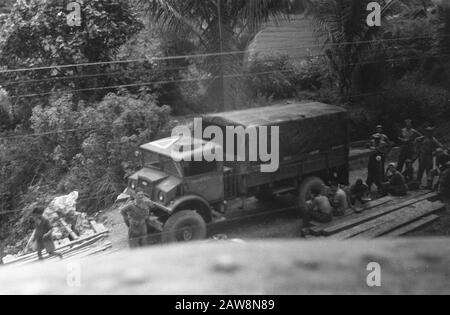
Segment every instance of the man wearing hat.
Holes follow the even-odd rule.
[[[372,150],[371,154],[369,158],[368,171],[368,175],[366,183],[369,188],[369,192],[371,189],[374,183],[380,191],[381,185],[384,179],[384,168],[386,149],[387,144],[382,140],[383,138],[381,134],[374,134],[370,145],[370,149]]]
[[[121,210],[122,215],[125,223],[129,230],[128,237],[129,235],[129,244],[131,248],[143,247],[147,245],[148,229],[147,225],[147,221],[149,217],[151,204],[147,202],[145,195],[141,191],[136,194],[135,200],[131,203],[126,204]]]
[[[382,141],[388,145],[392,145],[392,143],[389,138],[384,132],[384,127],[382,125],[378,125],[377,127],[376,125],[376,131],[374,135],[372,136],[378,135],[380,136]]]
[[[415,140],[422,136],[419,132],[412,127],[412,120],[408,119],[405,122],[405,128],[402,129],[399,138],[398,138],[401,144],[400,150],[400,154],[398,164],[398,171],[402,172],[405,164],[406,160],[414,160],[416,152],[415,151]]]
[[[430,126],[425,129],[425,135],[416,139],[416,143],[417,143],[419,147],[418,151],[419,159],[419,164],[418,181],[420,185],[422,183],[424,172],[427,177],[427,189],[433,189],[432,185],[433,181],[432,172],[434,165],[434,152],[439,148],[443,148],[439,141],[433,135],[435,128]]]

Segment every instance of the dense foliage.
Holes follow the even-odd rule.
[[[4,70],[45,67],[65,64],[79,64],[111,61],[119,49],[130,38],[141,30],[143,25],[137,18],[136,14],[125,0],[114,0],[86,1],[82,8],[82,27],[70,27],[67,22],[67,14],[64,2],[57,0],[18,2],[14,7],[2,30],[0,37],[0,64]],[[99,87],[112,86],[124,83],[123,77],[104,75],[108,72],[121,70],[121,66],[112,68],[108,63],[92,66],[62,67],[47,68],[35,71],[15,72],[8,72],[0,73],[1,86],[6,90],[15,104],[12,118],[18,123],[27,124],[33,107],[46,102],[51,94],[56,91],[83,90],[75,95],[78,99],[97,100],[110,91],[103,89],[95,89]]]

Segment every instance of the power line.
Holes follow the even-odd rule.
[[[153,57],[137,59],[112,61],[98,62],[71,64],[26,68],[13,69],[5,70],[1,70],[0,74],[23,72],[32,71],[69,68],[73,67],[94,66],[100,65],[123,64],[128,63],[151,62],[172,60],[200,58],[233,55],[246,54],[251,52],[271,50],[274,48],[270,48],[266,49],[261,49],[255,50],[233,51],[220,53],[210,53],[186,55],[159,57]],[[297,46],[297,48],[309,48],[330,47],[348,45],[376,43],[407,40],[428,39],[448,37],[450,36],[450,34],[445,34],[432,37],[428,36],[396,38],[386,39],[379,39],[363,41],[321,44],[305,46]]]
[[[49,135],[58,134],[68,133],[82,131],[98,131],[106,129],[86,128],[77,128],[75,129],[71,129],[38,133],[29,134],[25,135],[18,135],[12,136],[0,137],[0,140],[5,140],[20,139],[30,137],[40,137]],[[277,73],[281,73],[292,72],[296,70],[280,70],[278,71],[272,71],[256,73],[250,73],[249,76],[256,75],[260,75]],[[386,92],[375,92],[373,93],[366,93],[353,95],[349,95],[349,97],[360,97],[367,96],[384,94]],[[386,60],[390,62],[400,60],[404,61],[422,59],[433,58],[429,56],[418,58],[406,58]],[[362,64],[375,64],[381,61],[374,61],[372,62],[357,63],[353,65]],[[151,83],[135,84],[134,86],[146,85],[153,84],[161,84],[161,82]],[[51,92],[56,94],[61,93],[70,93],[75,91],[69,91]],[[437,55],[433,57],[435,58],[450,56],[450,55]],[[200,79],[190,79],[189,82],[197,81]],[[116,88],[114,87],[106,87],[102,88],[97,89],[103,89]],[[242,74],[239,74],[232,77],[243,76]],[[215,78],[207,78],[203,80],[210,80]],[[180,81],[166,81],[171,83]],[[181,81],[186,82],[186,79]]]
[[[5,87],[10,86],[16,84],[21,84],[38,83],[52,81],[60,81],[75,79],[102,77],[120,75],[148,73],[153,69],[155,72],[166,71],[184,70],[190,66],[184,66],[182,67],[176,67],[158,68],[145,70],[135,71],[119,71],[115,72],[103,73],[81,75],[67,76],[46,78],[40,79],[36,79],[17,81],[8,81],[0,82],[0,87]],[[391,47],[389,48],[380,48],[375,50],[371,50],[371,52],[377,51],[382,52],[393,50],[399,51],[399,49],[395,47]],[[290,57],[289,60],[304,60],[308,58],[304,56],[298,56],[296,57]],[[262,61],[276,61],[280,59],[274,56],[271,58],[263,58]],[[290,50],[297,49],[297,47],[290,48],[289,45],[285,47],[280,47],[279,50]],[[327,57],[323,54],[309,56],[313,58],[316,57]],[[208,64],[208,66],[217,66],[221,63],[214,63],[212,64]],[[403,48],[402,50],[407,50],[407,48]]]
[[[153,85],[161,85],[177,83],[190,83],[194,82],[214,80],[222,78],[230,78],[245,77],[259,75],[265,75],[277,73],[283,73],[296,72],[293,68],[292,70],[284,70],[270,71],[255,73],[247,73],[233,74],[221,76],[211,76],[203,78],[190,79],[172,80],[167,80],[139,83],[100,87],[79,89],[68,90],[62,91],[53,91],[44,93],[40,93],[20,95],[12,96],[11,99],[45,96],[61,94],[67,93],[84,92],[103,90],[114,89],[148,86]],[[416,60],[432,58],[437,58],[444,57],[450,55],[436,55],[432,56],[426,56],[411,58],[398,58],[387,60],[389,62],[411,60]],[[346,64],[347,66],[365,64],[375,64],[380,62],[381,60],[376,61],[364,62]]]
[[[67,80],[74,79],[93,78],[97,77],[110,76],[132,74],[140,74],[154,72],[169,71],[182,70],[188,68],[185,66],[183,67],[170,67],[158,68],[143,70],[135,71],[129,70],[123,71],[109,72],[93,74],[79,75],[67,76],[53,77],[49,78],[37,79],[18,81],[8,81],[0,82],[1,87],[9,86],[15,84],[20,84],[37,83],[50,81]],[[210,66],[219,65],[214,63]]]

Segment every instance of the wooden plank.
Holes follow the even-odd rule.
[[[100,235],[97,237],[89,240],[76,246],[68,248],[64,250],[59,249],[55,252],[62,254],[63,258],[72,257],[80,254],[86,252],[90,251],[98,247],[97,243],[103,240],[105,237],[104,235]],[[8,264],[14,264],[14,266],[21,266],[29,264],[38,261],[37,253],[36,256],[29,258],[26,260],[10,263]],[[57,261],[60,259],[56,257],[46,257],[46,253],[44,250],[43,254],[45,258],[45,261]]]
[[[356,215],[350,219],[346,219],[331,226],[323,231],[323,235],[328,236],[341,232],[354,227],[361,224],[380,217],[387,214],[391,213],[397,210],[436,196],[436,193],[431,193],[418,197],[410,199],[399,199],[390,204],[377,207],[368,212],[362,214]]]
[[[372,238],[390,232],[396,228],[427,215],[437,211],[443,208],[443,203],[432,203],[426,200],[420,202],[390,213],[373,220],[366,222],[365,223],[331,236],[334,239],[343,240],[356,237],[367,238]]]
[[[79,239],[76,241],[71,242],[56,249],[57,252],[60,252],[64,250],[86,242],[98,241],[99,240],[107,236],[108,232],[109,231],[106,231],[101,233],[92,235],[84,238]],[[15,264],[17,263],[33,261],[37,259],[37,252],[33,252],[33,253],[28,254],[7,262],[4,263],[8,265],[11,264]],[[47,251],[43,251],[44,255]]]
[[[106,229],[103,224],[100,224],[93,220],[89,222],[91,223],[90,224],[92,228],[95,232],[96,233],[101,233],[105,231]]]
[[[372,239],[381,236],[407,224],[415,221],[423,217],[431,214],[443,209],[445,207],[443,203],[439,202],[432,203],[426,202],[418,203],[406,208],[400,210],[384,217],[382,217],[383,221],[375,227],[362,233],[357,236],[359,238],[367,238]]]
[[[418,229],[423,227],[436,221],[440,218],[438,215],[430,215],[419,220],[388,233],[381,237],[386,238],[395,238],[400,237],[417,230]]]
[[[324,231],[327,229],[331,228],[336,225],[346,221],[353,218],[361,216],[361,214],[360,213],[356,213],[337,220],[333,222],[326,224],[314,223],[318,226],[311,228],[311,232],[312,234],[317,236],[324,235]],[[394,199],[391,197],[384,197],[379,199],[371,201],[366,204],[362,207],[359,208],[358,211],[367,211],[376,207],[387,204],[388,203],[393,202]]]
[[[422,191],[416,191],[410,192],[408,196],[401,198],[397,198],[390,196],[385,197],[372,201],[357,209],[355,213],[336,220],[330,223],[326,224],[319,224],[315,227],[311,228],[311,233],[316,236],[322,236],[326,235],[325,230],[329,229],[353,219],[363,216],[362,212],[366,212],[373,209],[381,206],[385,206],[389,204],[394,204],[399,203],[407,199],[411,199],[423,196],[429,193],[429,191],[420,190]],[[340,232],[339,230],[335,233]]]

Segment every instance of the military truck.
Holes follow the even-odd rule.
[[[308,103],[290,103],[264,107],[206,115],[202,117],[203,127],[216,126],[225,131],[230,126],[249,128],[279,127],[279,169],[274,172],[261,172],[261,161],[227,161],[198,161],[186,159],[180,160],[172,158],[174,145],[191,148],[182,152],[185,157],[194,156],[219,145],[206,139],[192,135],[188,137],[171,137],[140,146],[143,169],[129,177],[127,194],[131,196],[138,191],[143,192],[152,203],[150,225],[161,233],[163,242],[177,242],[197,240],[206,238],[208,225],[224,218],[229,211],[228,206],[234,200],[242,200],[245,209],[245,200],[250,197],[254,197],[265,200],[280,194],[293,194],[297,200],[299,211],[304,211],[313,185],[324,184],[332,178],[338,179],[341,184],[348,184],[349,168],[348,113],[340,107],[314,102]],[[223,147],[223,152],[229,152]]]

